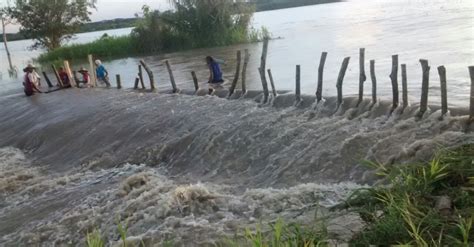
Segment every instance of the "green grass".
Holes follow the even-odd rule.
[[[474,242],[474,232],[472,227],[474,218],[474,187],[472,181],[474,174],[474,144],[469,144],[453,150],[441,150],[430,162],[424,163],[387,166],[375,163],[368,163],[385,181],[387,185],[356,191],[343,206],[359,213],[368,225],[365,230],[354,237],[352,243],[356,245],[392,245],[405,244],[421,246],[468,246]],[[452,204],[451,208],[438,209],[436,206],[442,196]]]
[[[139,52],[136,48],[130,36],[120,36],[118,37],[106,37],[102,38],[90,43],[82,44],[68,45],[40,55],[37,60],[41,63],[56,61],[70,60],[75,59],[86,59],[89,54],[94,54],[94,56],[103,58],[118,57],[125,57],[133,55]]]

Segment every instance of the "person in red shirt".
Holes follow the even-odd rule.
[[[83,67],[81,67],[81,68],[78,72],[81,76],[77,82],[79,86],[80,82],[81,83],[85,84],[87,86],[90,82],[90,76],[88,71]]]
[[[58,74],[59,74],[60,79],[62,83],[65,88],[71,87],[70,81],[69,77],[67,73],[63,67],[60,67]]]
[[[24,92],[26,96],[32,96],[35,92],[42,93],[38,88],[35,81],[37,80],[35,73],[34,74],[35,66],[34,68],[31,64],[27,64],[29,65],[23,70],[25,73],[23,85],[24,87]]]

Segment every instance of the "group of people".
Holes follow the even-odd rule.
[[[33,65],[29,64],[23,71],[25,72],[23,85],[24,89],[25,95],[30,96],[36,93],[43,93],[40,89],[41,85],[41,78]],[[222,75],[223,75],[218,61],[211,56],[207,56],[206,59],[210,75],[209,78],[208,83],[213,84],[218,84],[224,82]],[[91,85],[90,84],[91,81],[89,72],[83,67],[82,67],[76,72],[80,75],[79,78],[74,70],[73,77],[78,87]],[[100,60],[95,60],[96,70],[96,77],[98,81],[104,83],[108,87],[110,87],[110,83],[108,77],[108,72]],[[56,86],[60,88],[67,88],[71,87],[71,79],[72,79],[65,69],[62,67],[58,70],[59,80],[62,82]]]
[[[44,93],[40,90],[41,84],[41,78],[32,64],[28,64],[28,66],[23,70],[25,74],[23,80],[24,92],[26,96],[30,96],[36,93]],[[74,80],[78,87],[87,87],[91,81],[89,72],[82,66],[78,71],[74,71],[73,76]],[[110,87],[110,83],[108,77],[108,72],[105,68],[100,60],[95,60],[96,70],[96,77],[99,82],[105,83],[107,87]],[[71,87],[71,79],[64,67],[60,67],[58,74],[60,82],[57,86],[60,88],[67,88]]]

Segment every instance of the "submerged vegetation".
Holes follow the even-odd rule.
[[[43,62],[65,59],[83,58],[90,54],[102,57],[120,57],[138,54],[146,54],[163,51],[173,51],[187,49],[228,45],[249,42],[255,42],[269,36],[269,32],[265,28],[258,30],[251,28],[250,21],[255,9],[249,4],[235,3],[231,0],[215,1],[181,0],[173,0],[174,10],[162,12],[156,10],[152,10],[147,6],[143,7],[143,17],[137,23],[136,27],[129,36],[103,38],[91,43],[65,46],[40,56],[38,61]]]

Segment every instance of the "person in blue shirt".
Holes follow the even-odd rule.
[[[100,82],[105,83],[107,87],[110,87],[110,83],[108,77],[108,72],[102,64],[100,60],[96,60],[95,62],[96,66],[97,66],[96,71],[97,80]]]
[[[207,55],[206,60],[210,73],[210,75],[208,83],[220,83],[224,82],[223,78],[222,77],[222,72],[219,65],[213,57]]]

